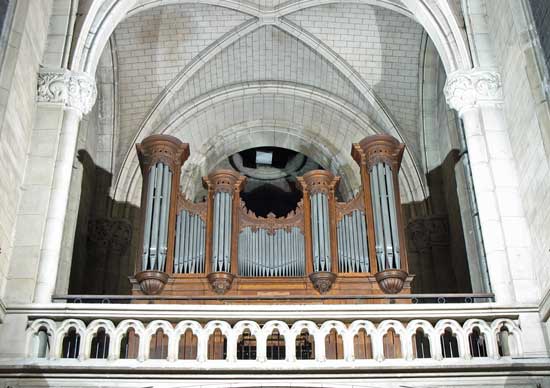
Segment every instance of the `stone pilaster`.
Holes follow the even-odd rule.
[[[461,70],[449,74],[444,91],[448,105],[457,111],[462,120],[471,168],[477,202],[479,206],[479,217],[492,288],[498,303],[531,302],[537,300],[538,292],[532,266],[530,238],[521,200],[516,166],[502,108],[502,84],[500,74],[492,69],[475,68],[468,70]]]
[[[37,102],[41,105],[54,105],[63,107],[63,114],[59,137],[47,212],[40,252],[40,256],[36,286],[34,292],[34,301],[42,303],[50,302],[55,286],[59,264],[65,218],[68,201],[73,164],[75,156],[79,125],[82,116],[90,112],[96,100],[97,92],[94,78],[88,74],[75,72],[64,69],[56,69],[42,68],[38,74],[37,91]],[[40,109],[37,114],[40,115]]]

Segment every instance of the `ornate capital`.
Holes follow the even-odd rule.
[[[246,181],[246,177],[242,176],[238,173],[232,170],[226,169],[220,169],[211,173],[207,176],[203,178],[203,186],[214,192],[228,192],[226,193],[240,192],[243,188]]]
[[[161,162],[168,166],[174,174],[179,175],[180,168],[190,155],[189,144],[181,142],[178,138],[169,135],[157,134],[149,136],[136,145],[140,166],[144,175],[148,173],[151,167],[157,163]]]
[[[42,68],[38,74],[37,97],[37,101],[42,102],[63,104],[68,108],[76,110],[82,115],[89,113],[94,105],[97,95],[95,79],[86,73],[75,72],[64,69],[56,69]]]
[[[462,70],[456,71],[450,74],[447,79],[444,91],[448,105],[460,113],[466,109],[477,106],[482,103],[493,104],[499,104],[502,100],[502,87],[500,74],[495,71],[476,68],[471,70]]]
[[[322,193],[326,195],[334,195],[337,186],[340,180],[340,177],[334,176],[331,172],[323,170],[312,170],[297,179],[301,186],[302,191],[306,191],[312,194],[318,193]]]
[[[369,172],[372,168],[372,167],[381,162],[389,164],[395,172],[398,172],[400,167],[405,147],[405,145],[390,135],[386,134],[377,134],[365,138],[358,143],[352,144],[351,155],[358,164],[360,166],[364,165]]]

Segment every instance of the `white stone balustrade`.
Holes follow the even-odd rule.
[[[63,340],[70,330],[74,329],[79,337],[79,350],[76,359],[71,361],[85,364],[101,361],[91,358],[91,343],[101,328],[109,338],[105,362],[119,360],[121,341],[131,327],[139,338],[137,357],[132,361],[138,364],[150,362],[149,352],[151,339],[160,328],[168,338],[167,358],[159,360],[167,365],[182,366],[231,364],[246,362],[237,358],[237,341],[246,329],[256,339],[256,360],[246,361],[266,365],[273,363],[291,368],[307,367],[311,365],[322,365],[326,360],[325,339],[333,329],[342,337],[343,358],[336,363],[340,365],[373,364],[383,363],[388,359],[384,352],[384,337],[391,328],[399,336],[401,361],[412,361],[415,357],[415,335],[420,328],[429,339],[431,360],[436,363],[445,360],[442,348],[442,334],[450,329],[457,341],[458,359],[473,361],[482,359],[472,355],[470,336],[474,329],[482,335],[487,359],[496,360],[500,359],[498,339],[502,329],[506,327],[509,352],[510,357],[519,357],[523,356],[522,334],[517,322],[507,318],[497,318],[488,321],[475,318],[466,320],[462,324],[453,319],[440,319],[433,324],[426,320],[414,319],[405,323],[391,319],[375,323],[368,320],[354,320],[349,322],[330,320],[320,323],[308,320],[297,320],[290,324],[280,320],[269,320],[261,324],[250,320],[240,320],[232,325],[224,320],[213,320],[203,323],[193,320],[183,320],[176,322],[165,320],[153,320],[147,323],[132,319],[124,319],[117,323],[103,319],[96,319],[87,324],[79,319],[68,319],[57,321],[50,319],[36,319],[29,322],[27,333],[27,361],[62,363],[69,360],[62,357]],[[315,360],[296,360],[296,337],[305,329],[314,338]],[[226,360],[208,360],[208,340],[217,328],[227,340]],[[266,354],[267,339],[276,328],[285,341],[285,360],[268,360]],[[197,341],[196,360],[178,360],[178,343],[187,330],[191,330]],[[356,359],[354,338],[362,328],[369,337],[372,348],[372,359]],[[47,332],[47,351],[42,358],[37,355],[39,336],[38,331]]]

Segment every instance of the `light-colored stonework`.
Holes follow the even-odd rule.
[[[550,387],[550,211],[550,111],[541,75],[536,31],[524,0],[371,0],[350,2],[313,0],[182,1],[170,0],[18,1],[7,15],[0,78],[0,387],[315,387]],[[458,191],[458,212],[470,221],[462,221],[468,253],[468,265],[473,291],[493,291],[495,301],[465,304],[379,305],[164,305],[51,303],[53,294],[67,294],[72,274],[86,272],[72,248],[87,238],[82,219],[124,219],[137,236],[141,181],[134,145],[152,133],[171,134],[191,144],[191,156],[183,169],[182,190],[192,198],[202,197],[200,178],[235,153],[251,147],[278,146],[301,152],[342,177],[342,195],[349,200],[361,186],[358,171],[349,154],[351,144],[370,134],[389,133],[408,145],[400,175],[401,197],[412,218],[428,214],[433,176],[454,151],[458,156],[451,168],[457,175],[446,185]],[[257,360],[236,360],[237,339],[246,328],[259,340]],[[266,360],[266,338],[276,326],[286,339],[287,360]],[[294,338],[306,327],[315,337],[315,359],[295,360]],[[228,339],[227,360],[207,360],[208,337],[218,327]],[[141,336],[137,360],[121,360],[119,342],[129,326]],[[197,360],[177,360],[178,341],[187,328],[198,337]],[[150,360],[148,342],[159,327],[169,335],[167,359]],[[373,339],[373,360],[355,359],[354,335],[362,327]],[[60,353],[66,333],[73,326],[83,341],[77,359],[63,359]],[[343,337],[343,359],[326,360],[324,339],[332,328]],[[109,355],[105,360],[90,359],[91,343],[100,328],[110,336]],[[383,339],[390,327],[401,337],[402,358],[385,358]],[[414,359],[414,335],[419,327],[429,336],[432,358]],[[458,340],[458,358],[442,357],[441,335],[449,327]],[[487,357],[473,357],[470,340],[474,326],[481,331],[488,346]],[[49,334],[51,348],[46,358],[36,358],[34,342],[41,327]],[[499,330],[505,325],[512,341],[510,357],[499,355]],[[133,271],[133,258],[125,257],[118,264],[117,283],[127,285],[126,276]],[[93,198],[99,190],[105,197]]]

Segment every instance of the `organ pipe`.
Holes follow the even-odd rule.
[[[307,256],[310,263],[309,276],[317,290],[322,293],[327,292],[336,278],[334,273],[337,269],[338,261],[336,246],[337,234],[335,224],[335,190],[340,178],[325,170],[313,170],[298,178],[304,195],[304,201],[306,205],[305,212],[306,234],[308,241],[306,242]]]
[[[338,254],[339,272],[370,272],[369,257],[366,228],[365,213],[360,210],[355,210],[350,213],[343,216],[337,224],[337,236]]]
[[[275,276],[286,277],[305,276],[305,253],[303,249],[304,236],[299,227],[293,227],[288,231],[284,229],[277,229],[271,233],[262,227],[254,231],[251,227],[246,227],[240,232],[238,241],[239,245],[238,255],[239,271],[239,275],[250,277],[270,277]]]
[[[404,145],[394,138],[388,135],[375,135],[366,138],[352,146],[352,155],[360,167],[367,212],[367,222],[375,226],[367,229],[368,241],[375,241],[369,247],[369,255],[376,260],[370,264],[380,272],[388,270],[402,270],[406,272],[408,268],[406,250],[403,244],[404,234],[399,193],[398,174],[404,150]]]
[[[141,143],[136,145],[143,177],[142,202],[142,213],[141,250],[140,260],[137,267],[137,271],[148,271],[171,272],[174,255],[174,238],[175,228],[170,226],[176,224],[175,206],[180,173],[182,164],[186,161],[189,155],[189,145],[174,137],[163,135],[152,135],[145,139]]]
[[[184,209],[177,214],[176,229],[176,234],[174,268],[174,273],[184,273],[191,274],[204,272],[205,262],[205,250],[206,224],[198,214],[194,214]]]
[[[237,265],[238,233],[235,218],[237,204],[240,199],[240,192],[245,181],[245,177],[241,176],[237,173],[231,170],[218,170],[203,178],[203,183],[208,189],[208,213],[207,222],[211,224],[206,228],[211,231],[212,238],[207,245],[206,260],[206,268],[212,273],[236,273],[238,270]]]

